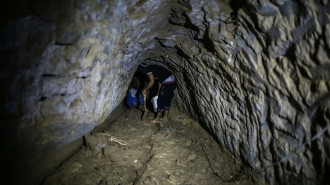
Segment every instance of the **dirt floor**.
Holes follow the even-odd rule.
[[[220,147],[210,134],[203,129],[198,123],[179,111],[174,106],[170,112],[170,119],[167,123],[153,124],[148,123],[153,116],[151,111],[141,122],[141,111],[138,109],[128,109],[121,105],[111,114],[109,119],[103,124],[94,129],[92,132],[84,137],[84,144],[79,151],[65,161],[56,171],[51,174],[43,181],[42,185],[57,185],[61,184],[72,185],[85,185],[83,184],[108,185],[152,184],[161,185],[207,185],[224,184],[228,185],[237,184],[249,185],[256,184],[264,184],[261,178],[250,170],[244,167],[239,160],[234,157],[226,150]]]

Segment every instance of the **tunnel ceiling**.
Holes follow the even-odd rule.
[[[178,84],[174,103],[183,111],[188,113],[213,133],[221,145],[227,148],[266,178],[270,184],[305,184],[324,183],[330,170],[329,151],[330,65],[329,58],[330,36],[329,25],[330,3],[326,0],[214,0],[207,1],[193,0],[131,0],[127,1],[113,0],[80,0],[56,1],[18,0],[2,7],[0,47],[2,93],[1,98],[2,140],[9,156],[22,152],[27,155],[20,159],[29,165],[53,152],[80,138],[106,119],[123,99],[137,65],[142,62],[155,63],[169,68],[176,76]]]

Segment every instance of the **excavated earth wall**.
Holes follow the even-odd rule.
[[[1,140],[5,155],[10,156],[10,160],[5,159],[7,165],[13,168],[8,175],[25,176],[38,172],[40,177],[48,173],[45,167],[36,162],[46,160],[48,156],[79,139],[105,120],[123,99],[137,65],[141,62],[157,63],[171,69],[179,82],[174,102],[184,111],[189,113],[204,125],[216,136],[220,143],[265,177],[272,184],[324,184],[330,171],[330,108],[330,62],[329,58],[330,36],[330,4],[328,0],[213,0],[209,1],[191,0],[142,0],[136,1],[102,0],[36,1],[15,1],[1,7],[2,11],[0,42],[1,80]],[[30,170],[31,165],[37,170]],[[31,178],[32,183],[37,178]]]

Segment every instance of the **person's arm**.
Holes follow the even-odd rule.
[[[154,82],[154,77],[152,73],[150,73],[147,75],[149,80],[147,85],[142,91],[142,95],[144,95],[145,96],[148,89],[149,89],[153,86]]]
[[[159,82],[158,83],[158,90],[157,95],[159,95],[160,89],[162,84]]]

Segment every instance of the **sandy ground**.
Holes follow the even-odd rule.
[[[72,185],[82,185],[86,184],[105,185],[128,185],[132,184],[136,185],[140,184],[147,185],[151,184],[160,185],[190,185],[241,184],[245,185],[260,184],[264,184],[260,177],[250,170],[244,167],[241,162],[234,157],[225,149],[221,148],[208,132],[205,131],[198,123],[179,111],[174,106],[170,112],[170,119],[167,123],[153,124],[148,123],[153,116],[151,112],[141,122],[141,111],[138,109],[127,109],[123,104],[111,114],[109,119],[103,124],[94,129],[92,132],[84,137],[84,144],[79,151],[66,160],[57,170],[44,179],[42,185],[57,185],[61,184]]]

